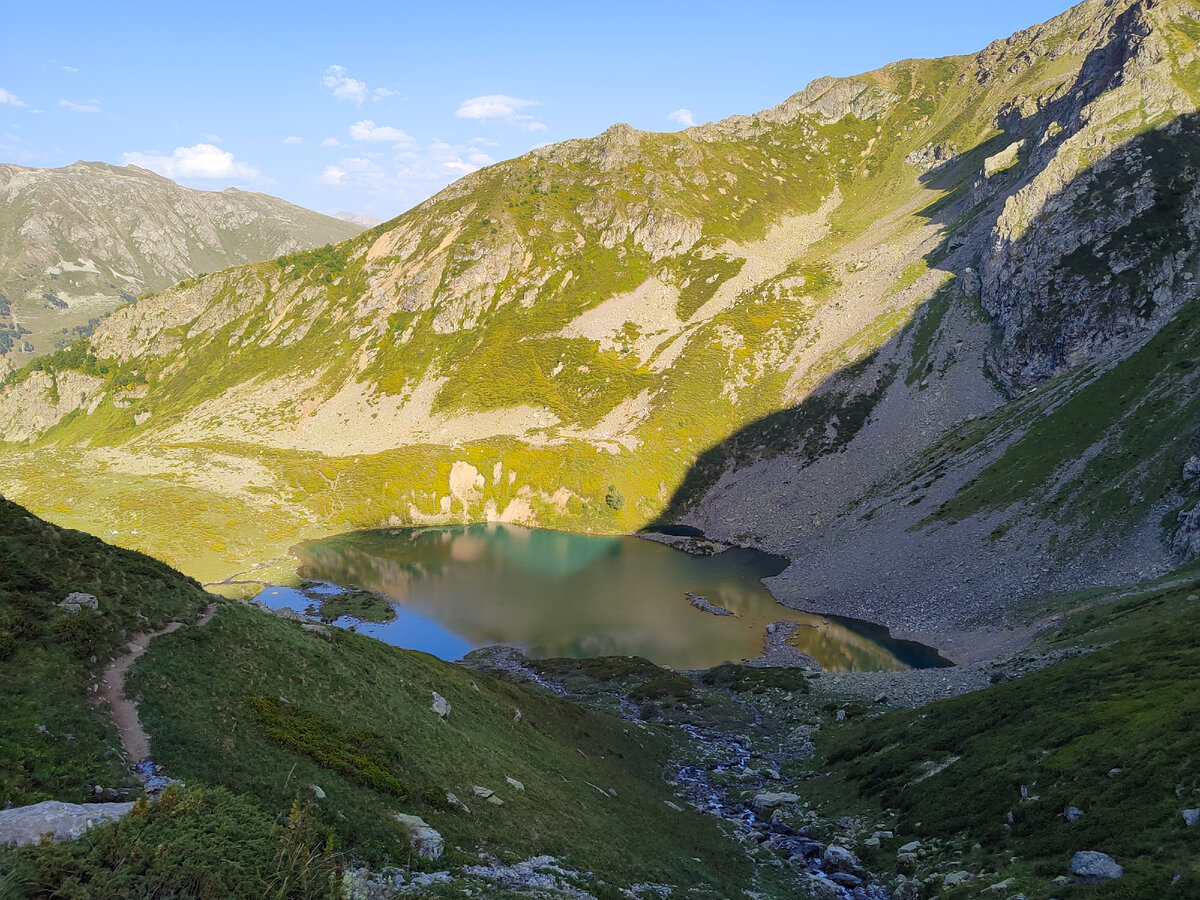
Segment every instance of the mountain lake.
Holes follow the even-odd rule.
[[[515,646],[535,657],[641,656],[674,669],[698,669],[760,656],[770,622],[798,622],[788,641],[830,671],[889,670],[949,665],[932,648],[891,638],[886,629],[864,622],[801,612],[778,604],[761,580],[784,570],[787,560],[751,549],[734,548],[709,556],[692,555],[657,542],[634,536],[597,536],[493,523],[447,527],[395,528],[356,532],[295,546],[302,587],[267,586],[256,598],[271,609],[287,608],[318,619],[321,603],[354,590],[369,592],[392,606],[396,618],[379,624],[343,615],[332,622],[397,646],[424,651],[449,661],[488,644]],[[719,615],[695,607],[690,600],[696,595],[734,615]]]

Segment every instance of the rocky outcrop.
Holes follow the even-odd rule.
[[[120,819],[134,808],[133,802],[84,804],[75,804],[56,801],[45,801],[34,805],[0,810],[0,846],[15,844],[21,846],[36,844],[47,836],[54,841],[74,840],[92,827]]]
[[[0,386],[0,440],[23,442],[34,439],[60,422],[68,415],[78,410],[91,413],[98,407],[104,396],[105,381],[101,378],[74,371],[57,372],[34,372],[22,380]]]
[[[1074,51],[1088,50],[1075,83],[1038,98],[1023,97],[1001,110],[997,122],[1014,138],[1004,150],[986,160],[973,200],[982,202],[995,193],[993,182],[1027,155],[1018,172],[1017,189],[1006,197],[981,258],[982,302],[1004,331],[995,370],[1009,384],[1030,385],[1091,359],[1123,340],[1150,330],[1193,294],[1196,264],[1192,251],[1200,221],[1200,176],[1191,147],[1200,141],[1195,102],[1175,83],[1175,64],[1159,33],[1187,11],[1180,5],[1125,1],[1099,9]],[[998,65],[1009,56],[1002,54],[985,64]],[[1179,162],[1165,164],[1164,153],[1177,156]],[[1053,47],[1032,42],[1047,54]]]

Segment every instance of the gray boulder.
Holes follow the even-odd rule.
[[[1195,456],[1191,456],[1184,464],[1182,472],[1183,481],[1192,481],[1200,476],[1200,457]]]
[[[397,813],[393,816],[408,832],[410,844],[414,851],[423,858],[429,860],[435,860],[440,858],[444,850],[445,843],[440,833],[418,816]]]
[[[772,809],[784,805],[793,804],[800,801],[800,796],[796,794],[788,792],[762,792],[755,796],[752,803],[755,808],[761,811]]]
[[[860,868],[857,858],[850,850],[838,845],[830,845],[825,849],[822,859],[824,866],[829,870],[854,872]]]
[[[134,806],[133,802],[114,803],[74,804],[55,801],[44,801],[37,804],[0,811],[0,846],[12,844],[19,846],[36,844],[47,834],[55,841],[71,840],[79,837],[86,831],[94,826],[119,819],[128,813]]]
[[[1064,814],[1067,821],[1073,823],[1083,818],[1084,812],[1076,806],[1068,806]]]
[[[1123,875],[1123,868],[1111,857],[1104,853],[1096,851],[1078,851],[1072,859],[1070,866],[1070,873],[1082,884],[1094,885],[1119,878]]]
[[[1200,824],[1200,809],[1185,809],[1181,814],[1185,822],[1188,827],[1193,827]]]
[[[79,612],[85,607],[98,612],[98,599],[93,595],[80,592],[72,592],[58,605],[73,614]]]
[[[432,694],[432,698],[431,708],[434,713],[443,718],[449,715],[451,711],[451,705],[447,700],[435,691]]]

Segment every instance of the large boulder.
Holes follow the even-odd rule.
[[[96,825],[119,819],[128,813],[134,806],[133,802],[82,804],[74,804],[57,801],[44,801],[33,805],[4,810],[0,810],[0,846],[14,844],[19,846],[37,844],[47,834],[54,841],[71,840],[79,837],[86,831]]]
[[[443,852],[445,844],[443,837],[431,826],[418,816],[396,813],[393,817],[407,830],[411,847],[421,857],[428,860],[435,860],[440,858]]]
[[[763,792],[756,795],[752,802],[754,807],[758,810],[762,811],[785,805],[792,804],[800,801],[801,797],[796,794],[788,792]]]
[[[1078,851],[1072,859],[1070,866],[1070,873],[1082,884],[1094,885],[1119,878],[1123,875],[1123,868],[1111,857],[1104,853],[1096,851]]]

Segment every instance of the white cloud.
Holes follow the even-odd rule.
[[[346,68],[339,65],[334,65],[326,68],[322,82],[324,87],[332,91],[334,98],[361,104],[368,94],[368,88],[366,83],[350,77]]]
[[[73,74],[79,72],[79,69],[75,67],[67,65],[64,65],[60,67],[62,71],[68,74]]]
[[[378,126],[371,120],[362,120],[349,127],[349,134],[352,140],[370,142],[389,142],[399,146],[401,145],[408,146],[415,144],[414,139],[404,131],[390,126]]]
[[[290,145],[302,144],[303,142],[302,138],[298,136],[289,136],[284,139],[283,143]]]
[[[690,127],[695,125],[692,111],[685,108],[680,108],[669,114],[667,119],[684,127]]]
[[[396,91],[380,87],[382,88],[377,88],[372,92],[373,100],[378,101],[398,94],[398,92]]]
[[[191,147],[179,147],[169,156],[158,153],[129,152],[122,155],[121,164],[131,164],[157,172],[169,178],[187,180],[225,180],[239,182],[249,182],[262,180],[261,173],[251,165],[237,161],[232,153],[211,144],[201,143]]]
[[[521,111],[541,104],[536,101],[528,100],[501,95],[486,95],[463,101],[454,115],[459,118],[510,125],[533,131],[546,131],[546,126],[531,115]]]
[[[474,137],[471,142],[472,144],[484,147],[498,147],[500,143],[483,137]]]
[[[346,172],[337,166],[331,165],[326,167],[322,173],[317,179],[318,183],[329,185],[340,185],[345,183]]]
[[[0,89],[0,105],[9,105],[15,107],[22,107],[26,104],[20,100],[17,96],[1,88]]]
[[[83,113],[97,113],[101,112],[98,100],[93,99],[83,104],[77,104],[71,101],[65,99],[61,99],[58,105],[76,112]]]
[[[335,138],[331,137],[327,137],[321,141],[320,146],[323,147],[341,147],[341,142]]]
[[[355,189],[382,196],[407,200],[422,199],[432,191],[495,161],[476,147],[434,141],[424,147],[414,144],[404,148],[387,163],[378,162],[365,155],[340,159],[337,165],[328,165],[315,179],[318,184]]]

